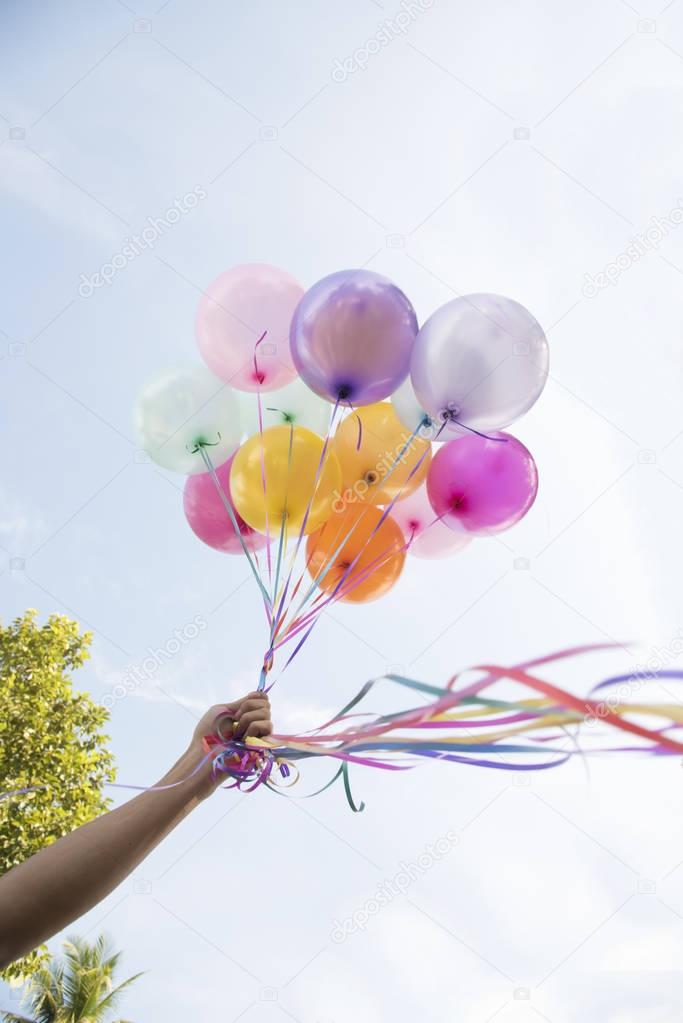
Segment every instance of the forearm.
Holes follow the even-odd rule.
[[[206,793],[206,767],[192,779],[187,778],[197,766],[198,754],[187,751],[158,785],[182,784],[164,791],[147,791],[118,808],[86,824],[47,847],[0,878],[0,969],[26,953],[82,915],[104,898],[134,870],[157,844],[198,804]]]

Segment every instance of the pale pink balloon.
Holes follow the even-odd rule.
[[[407,552],[417,557],[425,559],[436,559],[452,555],[462,550],[471,542],[472,535],[464,530],[458,532],[439,520],[430,503],[425,485],[424,484],[412,494],[396,503],[390,512],[391,516],[399,525],[407,541],[412,541]]]
[[[232,554],[244,553],[241,542],[210,473],[203,473],[188,477],[184,489],[184,510],[188,523],[193,531],[203,542],[217,550]],[[230,494],[229,480],[233,456],[216,471],[222,490],[229,502],[243,538],[250,551],[254,552],[266,546],[267,538],[247,525],[236,510]]]
[[[276,267],[264,264],[247,264],[234,267],[223,273],[210,284],[200,299],[196,321],[196,337],[202,357],[213,372],[236,389],[244,391],[268,391],[283,387],[298,375],[290,354],[290,326],[294,312],[304,292],[300,284],[288,273]]]

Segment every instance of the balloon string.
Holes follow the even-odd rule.
[[[451,415],[444,420],[444,425],[448,422],[455,422],[460,427],[482,438],[495,442],[508,442],[508,437],[494,437],[479,431],[467,425],[455,416]]]
[[[354,523],[353,523],[333,553],[326,559],[326,563],[322,572],[314,577],[307,592],[294,613],[293,618],[298,616],[301,611],[317,589],[321,589],[322,583],[330,572],[334,569],[336,560],[358,525],[360,518]],[[339,528],[335,536],[335,540],[339,533]]]
[[[333,408],[327,433],[325,438],[316,470],[311,494],[302,520],[294,550],[292,554],[286,581],[276,614],[276,619],[280,618],[288,593],[297,556],[301,546],[312,507],[317,491],[328,450],[334,423],[341,401],[337,399]]]
[[[116,784],[116,788],[128,788],[140,791],[161,791],[182,785],[212,759],[215,779],[223,774],[230,779],[228,787],[250,792],[261,786],[277,790],[298,780],[297,761],[323,757],[339,762],[332,779],[319,792],[346,777],[351,764],[387,771],[405,771],[428,759],[507,771],[551,770],[578,755],[640,753],[658,756],[682,755],[683,744],[670,733],[683,729],[683,708],[680,704],[618,703],[608,705],[590,695],[618,683],[657,681],[664,678],[683,681],[683,670],[649,670],[646,677],[638,671],[613,676],[591,687],[588,697],[579,697],[529,672],[527,667],[576,658],[581,655],[612,648],[620,644],[601,643],[569,648],[509,667],[483,663],[466,670],[484,674],[477,682],[456,691],[453,681],[465,673],[459,672],[443,687],[392,674],[372,679],[332,718],[312,733],[288,735],[278,733],[265,740],[235,740],[223,735],[219,714],[212,734],[204,738],[204,755],[186,778],[174,783],[150,787]],[[388,682],[430,698],[430,703],[382,716],[351,713],[380,682]],[[647,745],[601,743],[587,750],[556,745],[568,738],[568,729],[577,727],[588,718],[601,721],[610,731],[636,737]],[[512,700],[493,698],[488,692],[495,684],[512,681],[534,695]],[[52,787],[48,785],[35,785],[0,794],[0,800]],[[662,719],[666,722],[649,728],[630,719],[634,715]],[[479,735],[465,734],[467,725],[488,730]],[[501,755],[515,757],[515,761],[501,761]]]
[[[310,552],[307,551],[305,563],[291,594],[288,608],[284,610],[277,627],[278,634],[285,617],[292,607],[295,598],[303,581],[320,542],[321,536],[319,531],[312,545]],[[292,620],[298,617],[299,612],[306,602],[308,595],[307,594],[292,615]],[[336,555],[336,551],[334,557],[328,559],[328,563],[322,575],[326,575],[332,568]],[[317,576],[310,589],[309,593],[314,590],[319,583],[322,576]],[[339,546],[338,550],[341,550],[352,530],[350,530]],[[287,638],[291,626],[289,624],[283,633]],[[316,599],[312,606],[322,597],[322,592]]]
[[[376,571],[390,560],[390,558],[407,550],[409,546],[409,541],[396,548],[389,548],[378,555],[366,566],[360,571],[349,578],[337,597],[332,594],[321,593],[316,599],[323,602],[316,606],[315,602],[307,614],[292,622],[286,634],[277,646],[286,642],[310,620],[312,616],[317,616],[322,609],[335,600],[346,596],[369,578]]]
[[[421,531],[415,524],[411,529],[411,534],[409,542],[410,546],[422,536],[431,528],[438,523],[442,522],[447,514],[447,510],[440,515],[436,516],[432,521],[427,523]],[[470,532],[463,527],[460,531],[466,536],[473,539],[476,534]],[[451,531],[455,534],[459,530],[454,530]]]
[[[327,561],[326,569],[314,579],[312,584],[295,613],[297,616],[315,591],[321,586],[329,571],[334,564],[341,550],[365,516],[370,505],[366,505],[357,520],[352,525],[348,534],[331,557]],[[427,447],[400,489],[379,521],[366,540],[366,545],[370,541],[385,519],[388,513],[399,498],[405,486],[420,466],[431,448]],[[419,431],[425,423],[425,418],[413,430],[382,481],[384,484],[392,474],[401,461],[406,451],[412,443]],[[362,553],[362,549],[347,569],[346,575],[350,575]],[[445,425],[444,423],[437,434],[437,437]],[[344,575],[339,583],[344,582]]]
[[[594,686],[588,696],[592,696],[595,692],[614,685],[641,679],[642,675],[632,673],[628,673],[611,677]],[[680,679],[680,674],[677,670],[668,669],[666,670],[659,670],[657,674],[658,679],[664,678],[669,679]]]
[[[352,525],[346,536],[332,556],[327,559],[328,563],[326,569],[314,579],[311,587],[297,610],[297,614],[324,580],[329,570],[333,567],[338,555],[366,514],[370,505],[366,505],[358,519]],[[421,422],[411,434],[399,454],[394,460],[393,464],[388,471],[382,482],[385,483],[400,462],[405,452],[414,439],[422,424]],[[371,539],[375,532],[374,529],[367,542]],[[356,413],[360,424],[360,416]],[[428,448],[422,455],[426,455]]]
[[[273,603],[277,600],[281,568],[287,543],[287,527],[289,492],[293,452],[294,426],[291,422],[288,450],[288,458],[284,505],[280,526],[275,580],[273,588]],[[258,683],[257,690],[262,692],[265,688],[268,674],[272,667],[274,656],[274,638],[280,621],[281,615],[278,608],[278,613],[272,616],[270,627],[269,647],[264,656]]]
[[[43,785],[38,786],[30,786],[9,791],[4,793],[0,793],[0,802],[17,796],[38,791],[46,790],[49,786]]]
[[[352,578],[352,572],[363,551],[362,549],[357,557],[343,574],[332,591],[326,595],[321,591],[316,598],[309,612],[301,618],[288,624],[283,638],[276,646],[280,647],[285,642],[301,632],[309,621],[310,626],[287,660],[282,670],[285,670],[301,650],[310,635],[324,608],[340,599],[363,582],[387,560],[383,555],[379,555],[368,568],[353,578],[353,585],[348,585],[347,581]],[[338,552],[343,548],[358,524],[360,518],[352,527],[329,559],[322,573],[315,578],[314,582],[297,611],[298,616],[309,597],[333,568]],[[407,548],[406,544],[394,552],[398,553]]]
[[[288,629],[287,633],[279,643],[275,645],[274,650],[288,642],[304,629],[310,621],[309,627],[283,667],[282,672],[289,666],[303,646],[305,641],[310,635],[322,612],[328,605],[345,596],[368,578],[392,556],[406,549],[407,544],[395,551],[390,551],[378,556],[367,569],[350,579],[339,594],[335,592],[331,595],[320,594],[318,599],[322,602],[313,607],[303,619],[297,628]]]
[[[512,679],[549,696],[551,700],[537,710],[544,714],[557,716],[559,712],[576,722],[593,715],[621,730],[635,734],[675,753],[683,752],[683,744],[661,735],[661,730],[647,729],[621,717],[629,710],[628,705],[621,705],[611,711],[599,703],[576,697],[558,687],[531,676],[520,668],[504,668],[486,665],[494,683],[506,679]],[[291,740],[303,746],[315,742],[343,741],[347,749],[352,740],[354,749],[369,748],[368,740],[379,737],[398,728],[402,729],[419,727],[427,714],[433,720],[467,700],[451,691],[431,687],[442,694],[428,707],[421,706],[411,711],[385,717],[340,734],[318,734],[315,738],[307,737],[302,742],[298,737],[276,736],[279,740]],[[378,682],[386,679],[414,689],[422,689],[422,685],[402,676],[389,675],[369,681],[344,711],[367,695]],[[680,707],[665,707],[636,705],[629,709],[642,713],[671,715],[679,724],[683,722],[683,712]],[[482,701],[482,707],[490,707],[497,713],[501,706],[515,707],[520,705],[509,701]],[[525,729],[503,730],[497,729],[492,738],[507,737]],[[463,745],[463,740],[453,739],[438,740],[439,746],[445,748],[454,744]],[[480,749],[482,742],[465,740],[464,744],[472,749]],[[333,724],[343,716],[341,712],[327,724]],[[496,726],[501,723],[494,718],[488,724]],[[683,672],[679,672],[672,677],[683,679]],[[569,651],[561,653],[562,657],[573,656]],[[547,719],[540,724],[547,727]],[[527,702],[526,706],[530,708],[534,704]],[[658,673],[652,672],[653,680]],[[533,727],[540,727],[535,721]],[[492,739],[486,745],[491,746]]]
[[[233,527],[241,545],[255,579],[258,585],[263,599],[267,617],[270,623],[272,610],[270,595],[266,589],[257,570],[246,543],[229,500],[224,492],[212,461],[204,445],[200,444],[199,449],[202,458],[211,476],[222,503],[228,514]]]
[[[282,671],[289,667],[294,658],[298,655],[314,628],[324,608],[362,583],[376,570],[377,566],[373,564],[368,571],[359,574],[358,578],[353,580],[353,585],[346,586],[342,592],[336,594],[336,590],[331,594],[320,593],[316,599],[323,602],[315,606],[310,611],[303,619],[296,629],[288,628],[282,639],[276,645],[275,649],[282,646],[309,625],[307,630],[285,662]]]
[[[272,591],[272,608],[277,603],[276,611],[270,618],[270,637],[269,648],[264,657],[257,687],[259,691],[265,690],[267,673],[271,670],[275,647],[274,642],[286,614],[285,603],[292,576],[293,570],[319,483],[320,476],[324,465],[335,417],[339,406],[338,400],[333,409],[327,433],[316,471],[310,497],[304,514],[295,548],[291,557],[285,583],[279,596],[279,585],[281,569],[287,545],[287,514],[290,478],[292,473],[294,424],[290,423],[290,437],[287,472],[287,487],[285,499],[285,507],[280,530],[275,581]],[[263,467],[262,476],[265,501],[266,495],[266,475]],[[259,403],[259,422],[262,431],[262,422],[259,391],[258,396]],[[265,446],[261,443],[262,465],[263,463],[263,450]]]
[[[393,556],[407,549],[407,543],[396,549],[390,549],[377,556],[370,564],[355,576],[350,577],[346,584],[338,594],[336,590],[331,594],[320,594],[307,614],[290,626],[282,639],[273,647],[276,649],[288,642],[309,625],[308,629],[284,665],[282,672],[289,666],[304,644],[305,640],[309,637],[323,610],[331,603],[346,596],[370,577],[380,567],[384,564]]]
[[[310,553],[307,546],[305,561],[302,569],[290,595],[289,607],[291,608],[293,602],[310,567],[310,564],[317,550],[320,540],[320,534],[318,531],[311,545]]]
[[[285,489],[284,509],[283,509],[279,540],[277,561],[273,591],[273,601],[276,602],[279,587],[279,583],[287,525],[289,492],[293,455],[294,426],[291,423],[289,439],[287,471]],[[271,629],[271,643],[280,611],[280,606],[277,613],[273,618],[273,625]]]
[[[321,586],[329,571],[335,566],[336,558],[367,512],[367,507],[352,526],[323,571],[317,575],[283,631],[284,623],[310,562],[309,558],[287,602],[297,556],[300,549],[327,452],[334,422],[341,401],[339,397],[334,406],[317,469],[312,490],[302,522],[281,593],[279,587],[282,566],[287,544],[286,525],[286,511],[281,525],[274,585],[272,578],[270,535],[266,494],[267,487],[263,443],[261,447],[262,483],[265,502],[268,568],[272,591],[267,609],[270,627],[270,642],[257,688],[262,689],[276,649],[299,633],[310,622],[310,627],[284,666],[283,672],[301,647],[323,609],[337,599],[341,599],[363,582],[388,559],[381,555],[361,573],[353,574],[363,552],[363,548],[345,569],[333,590],[326,598],[317,597],[309,613],[301,616],[302,610]],[[427,447],[413,467],[398,492],[384,509],[379,520],[366,540],[366,546],[378,531],[429,452]],[[426,414],[407,439],[393,461],[383,481],[387,480],[401,463],[417,434],[425,425],[433,425],[433,421]],[[263,437],[263,420],[260,388],[257,392],[259,431]],[[291,425],[287,480],[288,486],[291,473],[293,429]],[[355,412],[358,422],[357,451],[362,444],[362,421],[359,414]],[[257,348],[266,336],[265,331],[256,343],[254,351],[254,368],[258,377]],[[445,420],[438,429],[435,439],[439,437],[446,425]],[[408,548],[415,537],[411,536],[404,550]],[[478,432],[464,424],[460,424],[472,432]],[[274,642],[282,631],[284,638]],[[353,585],[347,585],[353,576]]]
[[[265,329],[254,345],[253,361],[255,376],[259,385],[256,392],[257,400],[257,412],[260,441],[260,459],[266,530],[266,551],[269,585],[272,591],[272,575],[271,552],[270,548],[271,542],[268,507],[266,496],[266,484],[265,457],[263,439],[263,413],[261,395],[261,374],[258,367],[257,356],[257,349],[268,333]],[[271,607],[274,600],[274,595],[270,599]]]
[[[546,665],[557,661],[580,656],[590,653],[611,650],[624,645],[613,640],[607,642],[578,645],[532,659],[517,665],[518,668],[525,669]],[[453,689],[464,672],[459,672],[452,676],[445,686],[449,689]],[[488,676],[482,680],[485,684]]]
[[[403,491],[420,467],[432,449],[427,445],[398,491],[384,509],[378,521],[366,540],[366,545],[370,542],[382,525],[401,496]],[[383,482],[392,474],[410,445],[423,425],[424,420],[414,429],[397,458],[395,460]],[[363,552],[362,548],[351,563],[334,590],[332,596],[334,597],[341,586],[354,569]],[[365,510],[357,521],[360,521],[366,512]],[[445,425],[444,424],[437,434],[437,438]]]
[[[324,571],[316,576],[306,594],[294,613],[293,617],[297,617],[299,613],[314,593],[321,585],[329,571],[333,568],[336,558],[361,521],[367,509],[367,505],[361,516],[350,528],[348,532],[335,551],[327,560],[327,566]],[[413,433],[392,466],[384,479],[386,480],[398,463],[398,462],[417,431],[416,429]],[[355,413],[359,425],[358,442],[359,446],[362,436],[362,422],[358,413]],[[307,569],[311,559],[310,556],[305,567]],[[302,581],[304,572],[298,582]]]

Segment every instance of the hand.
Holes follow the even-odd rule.
[[[229,704],[217,705],[210,708],[201,718],[195,729],[188,752],[195,764],[205,756],[203,741],[204,737],[214,732],[216,719],[223,717],[222,732],[225,737],[230,737],[230,721],[234,722],[232,736],[237,739],[252,737],[264,738],[272,733],[269,698],[264,692],[252,692],[246,696]],[[226,778],[220,775],[214,780],[211,761],[208,761],[198,775],[199,795],[203,798],[215,790]]]
[[[268,696],[263,692],[255,691],[240,699],[229,704],[212,706],[201,718],[194,732],[192,742],[201,748],[203,737],[214,732],[216,719],[220,717],[224,718],[222,730],[226,738],[230,733],[229,721],[234,722],[233,734],[234,738],[265,737],[272,733],[272,724],[270,716],[270,704]]]
[[[91,909],[125,880],[153,848],[168,834],[207,796],[221,784],[221,779],[213,779],[211,760],[206,759],[201,739],[213,731],[216,718],[227,713],[237,724],[234,735],[264,737],[271,733],[270,706],[265,694],[253,693],[230,704],[211,707],[198,723],[188,748],[160,782],[117,808],[82,825],[7,872],[0,879],[0,970],[52,936]]]

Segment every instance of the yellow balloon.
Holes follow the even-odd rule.
[[[322,438],[305,428],[283,425],[270,428],[248,439],[234,456],[230,474],[230,491],[235,507],[247,524],[262,533],[268,528],[271,534],[276,534],[286,519],[286,534],[291,535],[299,532],[308,506],[311,501],[305,532],[313,532],[323,524],[331,514],[334,500],[340,500],[341,472],[337,457],[328,449],[314,489],[324,443]]]
[[[338,458],[342,472],[344,499],[348,502],[359,501],[375,505],[386,504],[395,498],[401,499],[412,493],[425,480],[431,460],[430,442],[416,436],[411,438],[411,433],[401,421],[390,403],[382,402],[362,407],[342,421],[333,439],[332,449]]]

